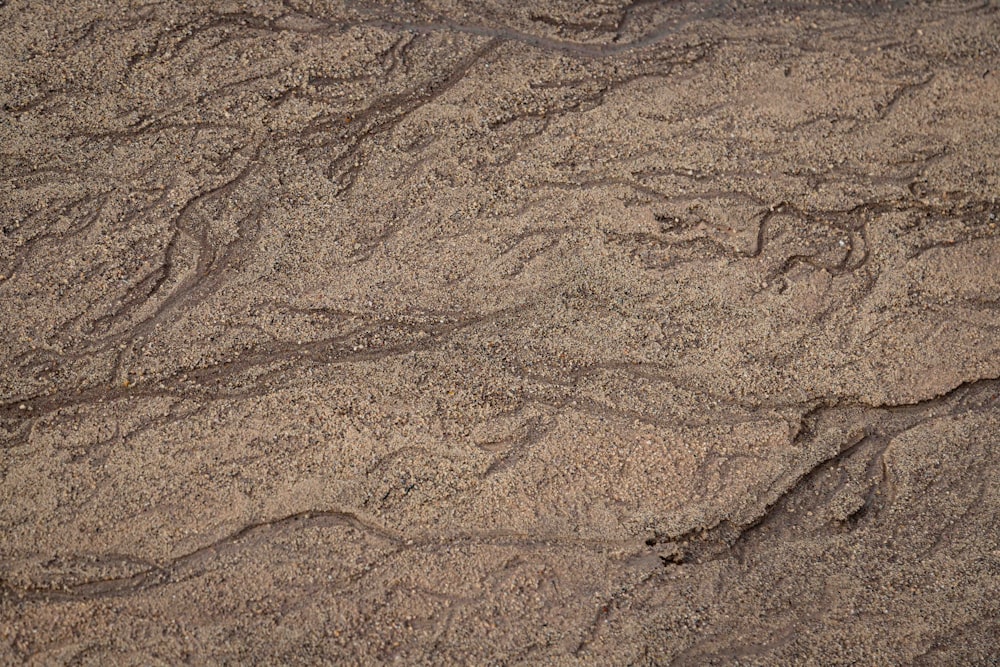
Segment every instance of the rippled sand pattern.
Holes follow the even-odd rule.
[[[1000,8],[995,1],[915,3],[469,1],[33,2],[0,1],[0,664],[194,664],[995,665],[1000,651]]]

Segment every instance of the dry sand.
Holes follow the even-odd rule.
[[[866,665],[997,665],[1000,641],[1000,9],[997,3],[613,2],[213,2],[109,3],[0,1],[0,662],[7,664],[241,664]]]

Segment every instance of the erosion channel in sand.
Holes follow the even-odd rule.
[[[1000,13],[996,2],[460,2],[0,2],[0,664],[243,664],[990,665],[1000,653]]]

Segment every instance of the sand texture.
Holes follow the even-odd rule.
[[[201,664],[890,665],[999,665],[1000,627],[1000,3],[988,2],[500,1],[9,2],[0,15],[0,664],[147,665]]]

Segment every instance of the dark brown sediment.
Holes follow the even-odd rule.
[[[990,3],[496,3],[262,2],[254,3],[0,3],[0,497],[0,662],[14,664],[288,663],[579,664],[996,664],[1000,631],[1000,406],[1000,6]]]

